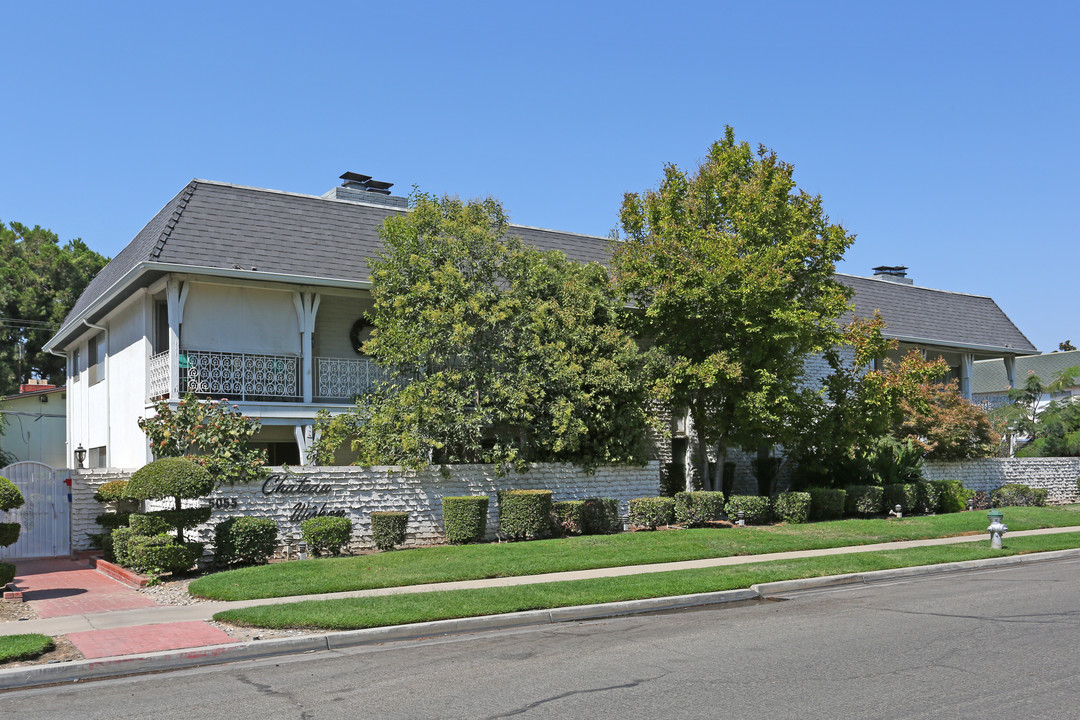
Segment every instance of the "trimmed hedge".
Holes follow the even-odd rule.
[[[16,570],[15,565],[8,563],[0,562],[0,590],[13,581],[16,575]]]
[[[453,544],[464,544],[482,541],[486,533],[489,502],[489,496],[475,496],[443,497],[442,502],[445,531],[447,542]]]
[[[22,507],[24,500],[22,493],[15,484],[6,478],[0,476],[0,510],[5,512]]]
[[[192,460],[176,457],[166,457],[153,461],[133,473],[124,491],[125,497],[143,500],[172,498],[193,499],[209,495],[214,489],[214,479],[205,468]]]
[[[773,514],[780,521],[793,524],[808,522],[813,497],[807,492],[783,492],[776,495],[773,501]]]
[[[408,513],[400,511],[377,511],[370,514],[370,519],[373,539],[373,543],[379,550],[386,551],[391,550],[405,541],[408,518]]]
[[[117,480],[103,483],[94,494],[95,501],[102,503],[106,503],[119,502],[128,498],[125,493],[128,482],[127,480]]]
[[[917,483],[919,492],[917,501],[918,511],[922,513],[938,513],[941,499],[941,488],[928,481],[922,481]]]
[[[553,502],[553,509],[556,529],[563,535],[580,535],[584,533],[585,521],[585,501],[581,500],[571,500]]]
[[[145,513],[145,515],[159,518],[173,528],[188,529],[206,522],[212,517],[212,507],[192,507],[190,508],[159,510]]]
[[[509,539],[519,540],[549,537],[552,531],[553,505],[552,490],[499,490],[497,494],[499,525],[499,533]]]
[[[735,522],[737,518],[737,514],[740,510],[744,512],[744,520],[746,524],[767,524],[771,517],[771,502],[769,497],[749,495],[732,495],[724,507],[730,521]]]
[[[675,499],[667,496],[635,498],[629,500],[629,522],[633,525],[653,530],[662,525],[669,525],[674,521]]]
[[[348,545],[352,532],[352,522],[350,518],[331,516],[319,516],[304,520],[301,524],[301,534],[309,552],[317,556],[325,554],[339,555],[344,547]]]
[[[12,545],[17,541],[20,534],[21,528],[20,523],[0,523],[0,547],[6,547]]]
[[[175,537],[167,534],[142,535],[135,532],[132,527],[115,529],[112,534],[112,554],[116,562],[122,566],[138,572],[155,574],[183,572],[193,567],[203,553],[203,543],[177,543]]]
[[[690,527],[704,527],[708,522],[718,520],[724,509],[724,497],[722,492],[716,491],[682,491],[675,494],[675,521]]]
[[[595,534],[607,534],[622,530],[618,510],[618,500],[614,498],[585,498],[584,522],[583,533],[588,535]]]
[[[129,512],[118,512],[114,513],[103,513],[95,517],[95,523],[105,529],[110,531],[119,527],[125,527],[130,525],[130,516],[133,514]]]
[[[818,488],[811,488],[806,491],[811,495],[810,514],[810,520],[830,520],[842,518],[844,514],[847,494],[844,489]]]
[[[919,511],[919,487],[920,483],[904,483],[883,486],[883,504],[886,512],[893,510],[896,504],[900,504],[903,514],[914,514]]]
[[[129,518],[129,526],[136,535],[155,535],[167,532],[173,525],[162,518],[152,514],[144,514],[132,513]]]
[[[991,491],[990,496],[991,504],[995,507],[1022,506],[1036,506],[1041,507],[1046,505],[1049,491],[1043,488],[1032,488],[1025,484],[1011,483],[1002,486]]]
[[[939,481],[930,481],[930,485],[938,489],[939,497],[937,512],[944,513],[960,512],[966,509],[968,499],[975,496],[974,491],[966,489],[960,480],[941,480]]]
[[[221,565],[240,564],[265,564],[275,551],[278,544],[278,526],[272,518],[246,517],[233,517],[215,524],[214,538],[215,550],[214,556],[215,562]]]
[[[851,485],[846,488],[847,495],[845,506],[845,512],[849,515],[868,515],[882,513],[884,494],[882,486],[860,485]]]

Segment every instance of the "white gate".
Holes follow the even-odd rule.
[[[71,499],[66,470],[57,471],[42,463],[26,461],[13,464],[1,470],[0,475],[12,481],[21,492],[25,502],[21,508],[4,513],[0,512],[0,522],[18,522],[22,525],[19,538],[15,544],[4,548],[0,546],[0,559],[67,556],[70,552],[70,507]]]

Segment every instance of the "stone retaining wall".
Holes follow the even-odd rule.
[[[192,532],[200,540],[211,541],[213,525],[231,516],[255,516],[275,518],[282,542],[300,535],[300,521],[317,514],[340,514],[353,520],[353,547],[371,547],[370,512],[375,511],[408,511],[407,545],[424,544],[443,539],[441,498],[445,496],[489,495],[488,535],[493,538],[497,530],[496,490],[505,489],[552,489],[555,501],[602,497],[618,499],[620,515],[627,515],[629,499],[657,495],[659,491],[659,462],[653,462],[643,467],[626,466],[598,468],[592,476],[575,466],[550,464],[535,465],[528,471],[497,478],[492,465],[453,465],[449,479],[442,477],[437,467],[413,472],[394,467],[303,467],[275,470],[266,483],[222,487],[197,504],[209,502],[214,509],[211,521]],[[73,484],[78,487],[78,496],[89,501],[75,502],[73,486],[72,543],[75,550],[89,548],[86,532],[101,532],[92,519],[103,510],[92,498],[94,489],[105,481],[131,476],[129,470],[79,471]]]
[[[924,477],[928,480],[959,480],[969,489],[987,492],[1008,483],[1019,483],[1035,488],[1046,488],[1049,492],[1049,502],[1057,504],[1080,502],[1077,480],[1080,475],[1080,458],[985,458],[976,460],[928,463],[924,464]]]

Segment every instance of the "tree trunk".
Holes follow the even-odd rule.
[[[695,422],[695,431],[697,438],[697,449],[699,465],[699,476],[701,479],[702,489],[706,490],[710,489],[710,480],[708,470],[709,464],[705,432],[703,423]],[[688,474],[687,481],[687,490],[693,490],[692,483],[692,479]]]
[[[183,526],[179,523],[176,528],[177,532],[177,539],[178,543],[183,544],[184,540],[183,530]],[[182,510],[182,501],[180,497],[175,497],[175,510]]]

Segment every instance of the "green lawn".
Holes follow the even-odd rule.
[[[985,512],[965,512],[933,516],[905,518],[901,521],[880,519],[840,521],[744,528],[675,530],[578,537],[539,541],[461,546],[441,546],[350,557],[296,561],[215,573],[192,582],[188,590],[194,595],[220,600],[256,599],[542,573],[845,546],[984,533],[988,523]],[[1005,508],[1005,522],[1012,531],[1050,527],[1080,526],[1080,506],[1042,508]]]
[[[214,618],[222,622],[268,628],[302,628],[339,630],[358,629],[475,616],[747,588],[757,583],[961,561],[1080,547],[1080,532],[1009,539],[1002,550],[991,550],[988,543],[962,544],[757,563],[696,570],[672,571],[611,578],[559,582],[499,588],[431,592],[363,598],[303,602],[238,609],[217,613]]]
[[[21,635],[0,636],[0,664],[16,660],[31,659],[53,649],[54,645],[52,638],[39,634],[19,634]]]

